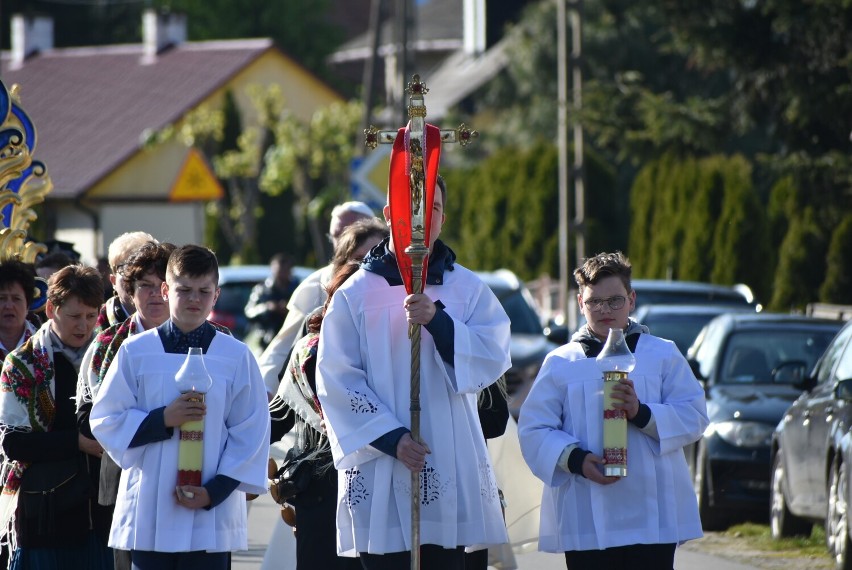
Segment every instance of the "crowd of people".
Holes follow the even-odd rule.
[[[144,232],[123,233],[110,244],[102,271],[55,255],[33,267],[16,260],[0,262],[0,419],[2,564],[14,569],[229,569],[231,552],[248,548],[246,501],[269,488],[269,447],[292,431],[295,455],[311,459],[308,482],[281,502],[295,531],[297,569],[402,569],[410,566],[412,499],[419,504],[419,555],[423,569],[486,570],[488,548],[508,542],[500,486],[485,441],[502,434],[510,420],[503,374],[510,368],[510,322],[498,299],[440,238],[449,191],[438,176],[429,230],[428,260],[422,292],[407,293],[397,263],[399,252],[389,231],[387,206],[381,218],[362,202],[345,202],[332,211],[329,234],[334,250],[332,261],[298,284],[291,278],[292,258],[284,253],[272,258],[270,278],[253,290],[245,311],[265,349],[259,357],[209,317],[219,295],[217,255],[205,246],[167,244]],[[674,344],[654,336],[628,316],[635,304],[630,261],[620,253],[603,253],[587,259],[575,272],[585,324],[566,345],[549,354],[520,412],[518,436],[528,468],[544,482],[539,548],[564,554],[568,570],[617,566],[671,570],[677,544],[701,536],[701,524],[682,448],[700,438],[707,423],[703,390]],[[611,328],[623,329],[638,366],[616,389],[617,406],[628,419],[629,477],[605,477],[602,443],[602,376],[593,363]],[[422,413],[417,433],[410,422],[411,327],[423,327],[419,349]],[[208,381],[177,387],[191,347],[201,348]],[[200,484],[183,483],[184,474],[200,471]],[[419,473],[419,489],[412,489],[412,473]]]

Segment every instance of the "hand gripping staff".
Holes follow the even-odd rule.
[[[394,131],[380,131],[372,126],[364,131],[368,148],[375,148],[379,142],[394,144],[390,161],[388,205],[390,209],[391,235],[401,276],[408,294],[422,293],[427,272],[432,212],[442,142],[458,142],[465,147],[479,133],[468,128],[462,123],[458,129],[441,129],[425,122],[426,112],[424,96],[429,91],[416,73],[407,87],[409,121],[407,126]],[[420,370],[421,324],[409,324],[409,335],[411,346],[411,371],[410,394],[411,438],[420,443]],[[411,570],[420,570],[420,517],[421,489],[420,472],[411,475]]]

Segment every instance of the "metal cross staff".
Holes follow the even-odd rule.
[[[441,144],[458,142],[464,147],[480,134],[463,123],[456,129],[440,129],[425,122],[426,112],[424,96],[429,91],[416,73],[407,87],[409,123],[407,127],[392,131],[380,131],[371,125],[365,132],[367,148],[375,149],[379,143],[395,144],[390,167],[388,201],[391,212],[391,230],[398,266],[408,294],[422,293],[428,265],[429,244],[432,210]],[[411,346],[411,373],[410,394],[411,438],[420,443],[420,366],[421,324],[409,324],[409,335]],[[411,478],[411,570],[420,570],[420,472],[414,472]]]

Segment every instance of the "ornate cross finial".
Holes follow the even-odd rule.
[[[415,117],[425,119],[427,110],[424,101],[424,95],[428,94],[429,88],[421,80],[419,74],[414,74],[406,89],[409,96],[408,114],[410,120],[414,120]],[[463,123],[456,129],[440,129],[442,143],[453,143],[457,142],[462,146],[466,146],[479,136],[479,132],[471,129]],[[365,136],[365,145],[371,149],[377,148],[378,144],[392,144],[397,134],[396,130],[380,130],[371,124],[364,132]]]

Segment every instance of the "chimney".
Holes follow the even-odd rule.
[[[186,27],[186,18],[185,14],[167,13],[158,13],[154,10],[148,8],[143,14],[143,64],[151,64],[155,62],[158,54],[168,47],[185,42],[187,38]]]
[[[477,56],[483,53],[486,47],[486,4],[485,0],[464,0],[463,7],[463,42],[464,52],[468,55],[473,56]]]
[[[31,17],[16,14],[11,17],[11,69],[17,69],[23,66],[26,59],[36,53],[53,49],[53,18],[43,16]]]

